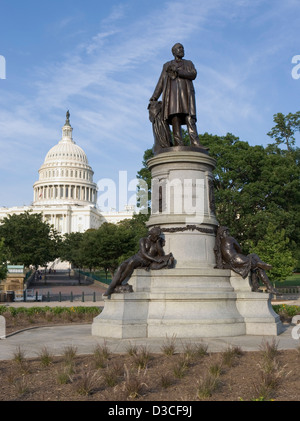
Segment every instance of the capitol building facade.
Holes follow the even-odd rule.
[[[62,129],[62,138],[58,143],[49,150],[42,165],[39,170],[39,179],[34,184],[34,199],[32,205],[28,206],[7,208],[0,208],[0,222],[9,215],[14,214],[19,214],[29,211],[42,214],[44,220],[54,227],[59,233],[64,234],[75,232],[83,232],[89,229],[98,229],[103,222],[117,223],[124,219],[132,218],[135,211],[135,206],[128,206],[123,210],[118,212],[114,211],[106,213],[102,213],[97,207],[97,185],[93,180],[94,173],[82,148],[77,145],[73,139],[72,134],[73,130],[70,123],[70,115],[68,110],[66,117],[66,121]]]

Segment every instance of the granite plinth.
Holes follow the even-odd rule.
[[[281,333],[282,328],[279,316],[272,310],[270,294],[252,292],[248,279],[244,279],[230,271],[210,268],[200,269],[174,269],[155,271],[136,270],[130,281],[134,292],[125,294],[113,294],[105,300],[105,306],[101,314],[94,319],[92,327],[92,334],[100,337],[121,338],[159,338],[174,335],[178,338],[236,336],[249,334],[254,335],[276,335]]]
[[[215,167],[215,160],[197,148],[188,148],[180,147],[156,155],[148,161],[148,166],[151,171],[152,179],[151,215],[147,224],[149,228],[159,226],[164,236],[165,243],[164,248],[166,254],[172,253],[175,259],[175,268],[148,272],[143,269],[136,269],[129,281],[134,293],[114,293],[105,299],[105,305],[101,314],[93,320],[92,334],[104,338],[159,338],[176,335],[177,338],[232,337],[244,335],[276,335],[281,332],[282,326],[278,315],[272,310],[270,294],[252,292],[249,279],[244,279],[229,270],[215,269],[216,261],[214,251],[216,231],[218,224],[215,213],[213,186],[213,171]]]

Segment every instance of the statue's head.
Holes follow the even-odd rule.
[[[182,44],[180,43],[176,43],[172,48],[172,53],[175,58],[176,56],[181,58],[184,57],[184,48]]]
[[[161,234],[161,230],[160,227],[153,227],[153,228],[149,230],[148,235],[154,239],[154,238],[157,239],[159,238]]]
[[[218,229],[218,235],[221,237],[228,235],[229,235],[229,228],[225,226],[220,226]]]

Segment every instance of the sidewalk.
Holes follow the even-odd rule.
[[[26,358],[36,358],[40,350],[45,347],[55,355],[62,355],[66,346],[76,346],[78,354],[92,354],[97,344],[102,345],[106,345],[112,353],[119,354],[126,353],[130,345],[146,346],[149,351],[153,353],[162,353],[162,347],[166,342],[167,338],[116,339],[108,338],[104,339],[96,336],[91,336],[91,324],[84,325],[74,325],[34,328],[15,334],[4,339],[0,340],[0,360],[8,360],[13,359],[14,354],[19,346],[25,353]],[[244,351],[259,351],[264,341],[270,342],[276,341],[279,350],[290,349],[295,349],[299,347],[300,341],[292,338],[292,330],[293,326],[285,326],[286,330],[280,336],[260,336],[248,335],[233,337],[203,338],[197,338],[177,339],[175,343],[177,352],[183,351],[185,344],[204,344],[208,345],[208,352],[222,352],[229,346],[239,346]]]
[[[91,324],[85,325],[72,325],[32,328],[9,336],[5,339],[0,340],[0,360],[7,360],[11,359],[19,346],[28,358],[37,357],[37,354],[44,346],[55,355],[61,355],[65,347],[72,345],[77,348],[77,354],[92,354],[96,344],[105,345],[114,353],[125,353],[130,345],[134,344],[138,346],[142,345],[147,347],[150,352],[157,353],[161,353],[161,348],[166,342],[167,338],[117,339],[108,338],[104,339],[91,335]],[[300,340],[293,339],[292,334],[293,326],[284,325],[285,329],[281,335],[277,336],[264,336],[247,335],[235,337],[199,338],[176,339],[176,348],[178,352],[182,350],[185,344],[195,344],[202,343],[208,345],[208,352],[219,352],[225,350],[229,345],[238,346],[245,351],[255,351],[259,350],[264,340],[270,343],[275,340],[278,345],[278,349],[297,349],[300,345]],[[52,291],[60,290],[63,288],[68,288],[68,293],[75,288],[79,288],[79,295],[83,288],[87,288],[91,291],[97,291],[100,295],[106,290],[106,286],[102,284],[78,285],[65,285],[69,283],[69,278],[58,277],[53,275],[47,279],[47,285],[41,285],[37,282],[31,287],[38,289],[43,287],[48,288]],[[32,302],[0,303],[0,305],[6,305],[16,307],[24,306],[28,307],[37,306],[96,306],[100,308],[104,306],[104,302],[102,299],[98,302],[88,301],[82,302],[78,300],[72,302],[68,301]],[[280,301],[273,300],[272,304],[300,305],[300,299],[297,297],[293,297],[298,299],[293,300],[289,299]],[[62,280],[62,285],[56,284]]]

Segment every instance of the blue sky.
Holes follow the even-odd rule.
[[[85,0],[0,0],[0,54],[6,61],[6,79],[0,79],[0,206],[16,206],[29,205],[33,199],[33,184],[38,178],[38,171],[49,149],[61,140],[61,128],[64,124],[66,110],[70,110],[74,141],[85,150],[94,172],[94,182],[107,177],[118,181],[119,171],[128,171],[128,183],[141,167],[144,151],[153,145],[152,128],[148,118],[147,106],[160,74],[163,63],[172,59],[171,48],[176,42],[184,43],[186,58],[192,60],[198,72],[195,84],[197,107],[198,131],[221,135],[230,132],[253,145],[267,145],[271,140],[266,134],[273,125],[273,114],[299,111],[300,79],[292,78],[292,58],[300,53],[299,39],[300,31],[300,2],[296,0],[191,0],[187,2],[158,0]]]

